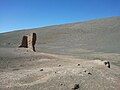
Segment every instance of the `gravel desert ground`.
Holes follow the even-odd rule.
[[[114,17],[108,18],[93,20],[84,22],[73,23],[61,25],[57,25],[40,28],[36,28],[28,30],[22,30],[4,33],[0,33],[0,90],[120,90],[120,17]],[[31,33],[36,33],[37,37],[36,46],[36,52],[32,51],[27,48],[18,48],[21,42],[23,36]],[[110,67],[107,66],[105,62],[110,62]]]

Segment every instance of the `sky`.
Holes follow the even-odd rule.
[[[17,30],[25,29],[42,27],[46,26],[62,24],[67,23],[77,22],[86,21],[98,18],[102,18],[116,16],[120,16],[120,0],[0,0],[0,33],[12,31]]]

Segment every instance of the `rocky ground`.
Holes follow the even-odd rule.
[[[110,17],[112,18],[107,18],[88,21],[84,22],[80,22],[61,25],[57,25],[40,28],[36,28],[27,30],[22,30],[4,33],[0,33],[0,90],[120,90],[120,17]],[[36,33],[36,43],[35,47],[37,52],[34,52],[28,49],[22,48],[18,48],[21,44],[23,36],[31,34],[32,33]],[[111,63],[110,64],[110,69],[109,67],[107,62]]]
[[[120,88],[120,67],[113,65],[115,64],[110,64],[110,68],[109,68],[102,63],[101,64],[102,61],[97,59],[95,60],[79,59],[72,56],[62,55],[49,54],[47,53],[33,52],[26,49],[12,48],[7,48],[9,49],[3,48],[0,49],[1,56],[2,54],[1,60],[3,60],[3,62],[1,61],[2,66],[0,68],[0,89],[3,90],[119,90]],[[1,51],[4,50],[4,52]]]

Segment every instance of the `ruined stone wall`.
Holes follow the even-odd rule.
[[[35,50],[35,46],[37,38],[37,37],[36,33],[33,33],[32,41],[33,51],[37,51]]]
[[[34,51],[37,51],[35,50],[36,38],[37,38],[36,33],[34,33],[27,35],[23,36],[21,45],[19,47],[29,48],[30,49]]]
[[[18,47],[23,47],[28,48],[28,45],[27,40],[28,42],[28,37],[27,36],[23,36],[21,45]]]
[[[33,48],[32,43],[32,34],[26,36],[28,36],[28,48],[31,49]]]

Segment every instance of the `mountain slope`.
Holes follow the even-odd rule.
[[[21,41],[23,35],[33,32],[37,33],[37,47],[38,51],[41,51],[46,52],[45,50],[52,52],[52,51],[57,52],[66,53],[70,51],[72,51],[79,48],[104,52],[120,53],[120,49],[119,51],[120,45],[120,38],[119,40],[120,32],[120,17],[116,17],[112,18],[102,19],[94,20],[90,21],[81,23],[76,23],[61,25],[52,26],[48,27],[32,29],[30,30],[25,30],[17,31],[6,33],[0,35],[0,46],[3,47],[17,47],[20,45]],[[64,52],[63,50],[64,48]]]
[[[119,40],[120,34],[120,17],[114,17],[112,18],[100,19],[84,22],[73,23],[61,25],[50,26],[41,28],[37,28],[28,30],[12,31],[14,32],[2,33],[0,35],[0,90],[119,90],[120,86],[120,38]],[[25,48],[17,48],[21,44],[22,36],[33,32],[37,34],[37,42],[36,46],[37,52],[32,52]],[[106,62],[110,62],[110,69],[105,65],[104,61]],[[76,84],[80,86],[75,87]]]

